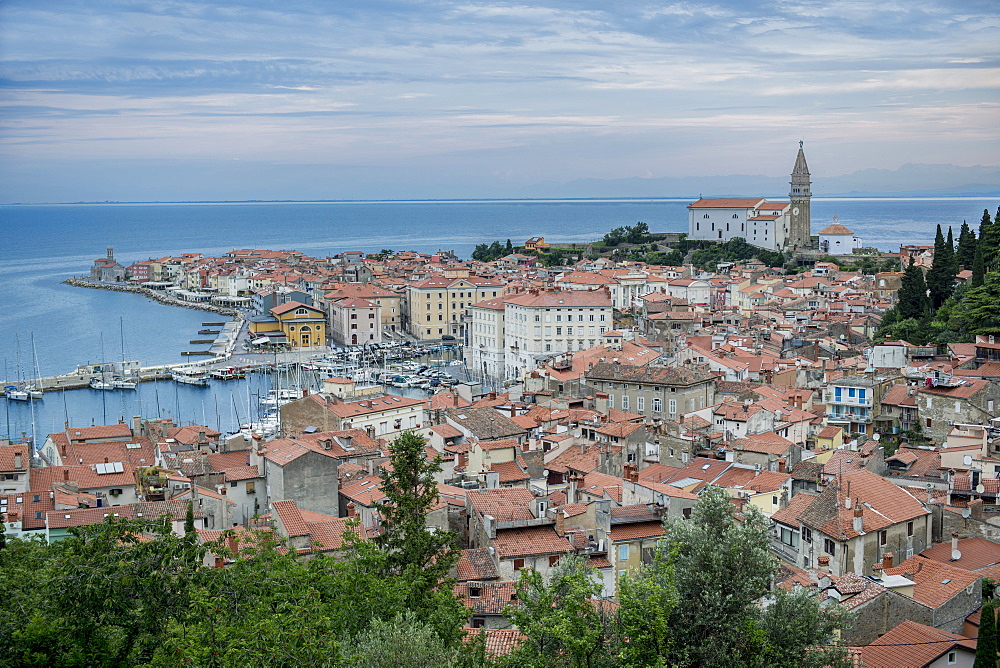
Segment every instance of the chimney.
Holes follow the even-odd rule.
[[[452,394],[453,400],[453,406],[457,408],[459,404],[458,405],[458,400],[459,398],[457,392],[453,392]]]
[[[309,395],[309,389],[307,388],[302,388],[301,393],[303,398],[304,397],[308,397]]]
[[[348,518],[354,518],[356,515],[356,505],[353,501],[349,501],[346,507],[347,515]]]
[[[573,504],[578,502],[578,485],[580,478],[575,475],[571,475],[568,480],[569,485],[567,489],[567,503]]]
[[[951,550],[953,554],[959,550],[959,541],[957,532],[952,532],[951,537],[952,535],[951,546]]]
[[[207,443],[206,431],[202,430],[199,430],[198,435],[198,442],[199,444],[203,444]]]
[[[554,515],[555,513],[555,530],[558,536],[565,536],[565,527],[564,529],[565,515],[561,509],[556,509]]]
[[[23,462],[22,453],[17,451],[14,455],[14,470],[18,470],[22,469]]]
[[[134,437],[139,437],[141,434],[141,425],[142,423],[141,416],[132,416],[132,431]],[[67,426],[68,429],[68,423]]]
[[[860,502],[856,502],[854,509],[853,528],[855,532],[859,534],[863,533],[863,508]]]
[[[886,552],[882,558],[882,567],[883,573],[887,569],[889,569],[893,567],[894,556],[892,552]]]
[[[633,465],[629,475],[629,481],[633,483],[638,483],[638,469]]]
[[[782,473],[786,473],[786,460],[783,458],[779,458],[777,461],[777,472]]]
[[[830,557],[826,555],[818,557],[818,567],[829,572],[830,568]]]

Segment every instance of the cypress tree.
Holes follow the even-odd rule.
[[[998,648],[995,603],[991,598],[982,607],[975,659],[974,668],[997,668],[997,652]]]
[[[901,280],[901,285],[897,293],[898,299],[897,309],[899,320],[904,320],[910,318],[922,319],[926,314],[928,304],[927,289],[922,270],[914,264],[912,256]]]
[[[996,221],[991,221],[988,210],[984,210],[983,217],[981,221],[979,239],[977,246],[982,246],[983,259],[986,271],[991,271],[998,268],[998,258],[1000,258],[1000,224]]]
[[[975,253],[976,239],[975,233],[971,229],[965,220],[963,221],[958,240],[958,246],[956,252],[956,263],[962,268],[967,269],[971,269]]]
[[[953,277],[958,272],[956,257],[954,236],[952,226],[949,226],[949,230],[946,238],[945,249],[949,256],[949,269]]]
[[[931,292],[930,297],[930,304],[933,310],[937,308],[953,293],[955,275],[953,246],[946,241],[939,223],[936,230],[935,249],[932,266],[926,277],[926,283]],[[952,240],[952,234],[949,228],[949,240]]]
[[[983,244],[977,243],[974,255],[974,259],[972,265],[972,275],[970,283],[971,287],[978,287],[984,284],[986,271],[983,253]]]

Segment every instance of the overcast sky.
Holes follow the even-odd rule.
[[[1000,36],[997,0],[826,0],[717,2],[539,1],[530,2],[334,0],[298,1],[7,0],[0,2],[0,201],[370,198],[508,196],[524,185],[587,178],[667,177],[736,174],[788,175],[801,138],[813,173],[836,175],[866,168],[895,169],[906,163],[1000,165]]]

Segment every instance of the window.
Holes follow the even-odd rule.
[[[651,403],[652,411],[655,412],[662,412],[662,400],[658,398],[653,398]]]
[[[641,412],[642,411],[644,411],[644,397],[637,397],[637,410]]]
[[[677,401],[671,398],[668,403],[668,412],[671,414],[675,414],[677,411]]]
[[[513,559],[513,566],[515,571],[519,571],[525,567],[525,561],[523,558]]]
[[[811,529],[806,527],[802,527],[802,531],[801,535],[804,542],[811,543],[812,539]]]
[[[908,521],[907,524],[906,531],[906,535],[911,538],[914,534],[914,525],[913,521]]]
[[[947,665],[953,665],[957,663],[957,652],[949,652],[947,655]]]
[[[621,399],[621,406],[622,410],[629,410],[629,398],[627,395],[623,395]]]
[[[469,598],[480,598],[482,591],[481,587],[477,585],[470,584],[468,588]]]
[[[887,530],[881,530],[878,533],[879,546],[885,546],[887,543]]]
[[[255,482],[253,481],[248,481],[245,486],[245,490],[247,494],[254,494],[255,492]]]
[[[481,617],[473,617],[471,621],[471,628],[483,628],[485,625],[485,619]]]
[[[559,563],[560,557],[559,555],[550,555],[548,559],[549,566],[552,567],[556,566]]]
[[[609,393],[608,398],[608,407],[609,409],[614,408],[614,395]]]
[[[835,556],[836,545],[832,539],[826,538],[824,541],[824,552],[829,555]]]
[[[799,545],[800,536],[798,532],[786,527],[782,526],[779,533],[780,541],[784,544],[797,549]]]
[[[34,494],[33,497],[33,502],[40,502],[41,498],[41,495],[39,494]]]
[[[623,544],[618,546],[618,561],[620,562],[627,561],[629,557],[629,544]]]
[[[236,481],[231,481],[230,483],[230,487],[233,488],[237,487],[238,486],[238,482]]]

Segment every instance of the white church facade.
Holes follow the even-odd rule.
[[[811,242],[811,219],[810,215],[811,195],[811,181],[801,142],[791,177],[789,202],[770,202],[763,198],[702,198],[688,206],[689,214],[688,238],[692,240],[706,240],[724,242],[737,237],[743,238],[752,245],[770,250],[792,250],[808,248]]]

